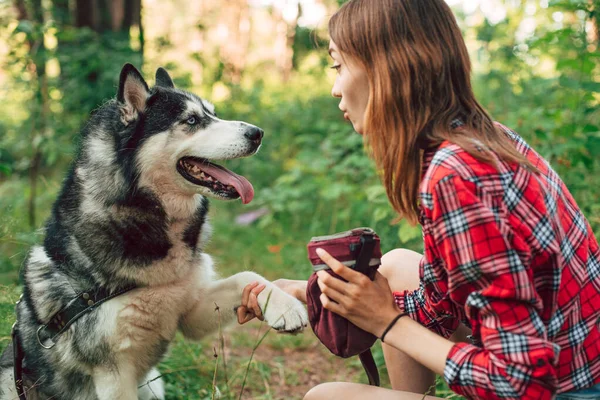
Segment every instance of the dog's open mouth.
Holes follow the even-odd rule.
[[[244,177],[234,173],[221,166],[215,164],[205,159],[193,157],[182,157],[177,164],[177,170],[184,178],[193,184],[206,187],[219,197],[230,199],[234,199],[241,198],[243,204],[247,204],[252,201],[254,194],[254,189],[250,182]]]

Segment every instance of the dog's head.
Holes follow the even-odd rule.
[[[135,152],[134,157],[128,157],[134,164],[129,167],[135,171],[139,186],[149,188],[161,196],[177,197],[200,194],[227,200],[240,198],[245,205],[252,200],[254,194],[253,187],[247,179],[217,164],[220,161],[249,156],[255,154],[261,146],[263,131],[259,128],[244,122],[218,119],[212,104],[187,91],[176,89],[170,76],[162,67],[156,71],[156,85],[150,89],[138,70],[130,64],[126,64],[121,71],[117,100],[121,121],[125,126],[126,133],[118,146],[120,153]]]

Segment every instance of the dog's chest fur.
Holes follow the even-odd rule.
[[[160,360],[168,344],[174,337],[178,327],[181,316],[189,311],[202,291],[198,284],[204,280],[199,277],[204,271],[199,267],[194,269],[185,278],[168,284],[136,289],[107,302],[99,311],[99,318],[104,320],[103,329],[112,351],[129,354],[138,371],[145,372]]]
[[[171,341],[176,332],[180,316],[188,312],[201,294],[202,288],[198,285],[202,282],[210,283],[214,275],[212,260],[207,254],[197,252],[200,244],[192,246],[186,242],[185,235],[189,235],[190,221],[179,220],[171,223],[168,232],[169,240],[172,244],[167,256],[136,273],[136,278],[145,282],[148,286],[136,289],[117,298],[106,312],[116,317],[116,340],[119,344],[119,351],[140,346],[146,346],[150,343],[163,340]],[[208,228],[208,224],[204,223],[204,229]]]

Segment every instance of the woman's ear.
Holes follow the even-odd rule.
[[[156,72],[156,76],[155,85],[158,86],[169,88],[174,88],[174,84],[170,76],[167,71],[163,68],[159,67]]]
[[[146,101],[149,96],[150,92],[147,84],[138,70],[132,64],[126,63],[122,69],[120,76],[119,88],[117,96],[117,100],[120,104],[121,108],[121,116],[123,121],[126,125],[137,119],[138,115],[145,110]]]

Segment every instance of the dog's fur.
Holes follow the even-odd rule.
[[[268,287],[257,297],[266,320],[275,329],[292,332],[300,330],[309,322],[306,311],[301,303],[255,273],[246,271],[224,279],[217,278],[209,255],[202,250],[211,232],[207,221],[208,197],[228,197],[186,180],[175,167],[182,157],[191,156],[214,161],[248,156],[258,152],[261,137],[247,135],[258,128],[243,122],[218,119],[210,103],[192,94],[175,88],[167,72],[162,68],[157,71],[155,87],[150,90],[138,70],[128,64],[122,70],[117,98],[104,105],[91,117],[82,132],[80,148],[47,224],[44,244],[31,250],[23,272],[25,286],[22,299],[17,307],[17,322],[25,354],[24,367],[28,399],[134,399],[164,398],[164,391],[155,367],[163,356],[178,329],[188,338],[199,339],[218,328],[219,319],[214,306],[220,307],[223,324],[233,319],[244,287],[253,281],[265,283]],[[58,338],[55,347],[46,350],[38,342],[35,331],[80,292],[99,285],[113,291],[134,283],[137,288],[104,303],[78,320]],[[0,359],[0,400],[17,399],[12,370],[12,344]]]

